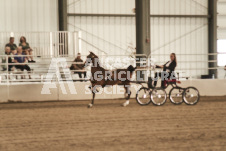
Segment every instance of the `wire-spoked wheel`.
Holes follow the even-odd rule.
[[[171,89],[169,93],[169,98],[172,103],[178,105],[183,103],[183,95],[184,89],[175,87]]]
[[[189,87],[185,89],[183,93],[183,101],[188,105],[193,105],[197,104],[200,98],[200,95],[198,90],[194,87]]]
[[[143,106],[148,105],[151,103],[150,92],[152,91],[150,89],[143,87],[141,88],[137,91],[136,98],[137,103]]]
[[[152,101],[154,105],[160,106],[164,104],[165,104],[165,103],[167,99],[167,95],[166,91],[162,88],[154,88],[151,93],[151,101]]]

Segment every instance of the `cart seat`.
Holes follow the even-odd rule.
[[[165,80],[164,83],[165,87],[168,83],[168,85],[171,84],[177,84],[175,83],[181,84],[181,81],[179,81],[175,79],[168,79],[170,80]]]

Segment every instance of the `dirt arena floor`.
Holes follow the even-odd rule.
[[[188,106],[184,104],[179,106],[175,106],[168,101],[164,106],[158,107],[151,105],[144,107],[139,106],[134,100],[131,100],[131,104],[124,108],[119,105],[125,100],[116,100],[96,101],[94,108],[90,109],[87,108],[88,101],[53,102],[31,103],[0,104],[0,151],[60,151],[107,150],[153,150],[157,151],[162,150],[180,150],[195,150],[199,151],[204,150],[217,150],[222,151],[226,150],[226,97],[202,97],[199,103],[194,106]]]

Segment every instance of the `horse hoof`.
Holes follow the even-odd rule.
[[[94,106],[92,104],[88,104],[88,108],[92,108]]]
[[[127,101],[121,105],[123,106],[124,107],[125,107],[129,105],[129,101]]]

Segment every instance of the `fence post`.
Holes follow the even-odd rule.
[[[53,38],[52,40],[53,36],[52,38],[52,32],[50,32],[50,56],[53,57]]]
[[[7,74],[7,100],[9,100],[9,70],[8,66],[9,68],[8,63],[8,56],[7,54],[6,59],[7,71],[6,76]]]
[[[79,40],[78,36],[78,32],[74,32],[74,52],[73,50],[74,54],[73,53],[74,57],[76,55],[76,51],[80,50],[79,49],[79,44],[78,40]]]
[[[81,53],[82,49],[82,32],[80,30],[78,33],[79,47],[79,53]]]

